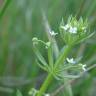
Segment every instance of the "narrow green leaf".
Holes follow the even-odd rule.
[[[71,46],[66,46],[62,49],[64,50],[60,50],[63,52],[60,52],[60,54],[57,59],[55,65],[55,67],[58,67],[58,65],[64,63],[64,62],[67,57],[67,56],[71,49]]]
[[[62,78],[60,79],[66,78],[75,79],[80,77],[80,75],[73,75],[65,74],[61,75],[63,74],[58,74],[58,78]]]
[[[48,66],[47,62],[46,61],[37,48],[36,49],[35,45],[33,49],[39,61],[44,65]]]
[[[52,70],[53,68],[53,55],[52,48],[52,44],[48,49],[48,55],[49,65],[51,68]]]
[[[3,7],[0,9],[0,20],[1,20],[6,10],[11,2],[11,0],[5,0]]]
[[[84,38],[82,39],[78,42],[76,43],[80,43],[87,39],[91,37],[96,33],[94,32]]]
[[[37,61],[36,60],[37,65],[42,69],[48,72],[49,68],[48,66],[45,66],[41,64]]]

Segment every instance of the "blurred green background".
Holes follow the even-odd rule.
[[[22,92],[23,96],[27,96],[29,89],[35,87],[33,88],[39,89],[40,86],[46,76],[46,72],[42,71],[37,65],[35,61],[35,55],[33,51],[32,50],[32,39],[34,36],[45,41],[48,41],[48,37],[46,33],[45,27],[44,25],[45,23],[43,19],[42,10],[45,15],[51,29],[55,31],[55,32],[59,32],[59,25],[62,19],[62,18],[66,21],[69,15],[72,15],[77,17],[78,18],[82,17],[84,18],[88,18],[89,23],[90,25],[90,29],[92,32],[96,30],[96,0],[8,0],[9,2],[7,6],[2,14],[0,12],[0,96],[15,96],[16,92],[17,88],[18,89]],[[94,68],[88,72],[85,76],[80,78],[81,79],[76,80],[76,82],[72,84],[74,96],[96,96],[96,68]],[[73,58],[82,57],[81,61],[89,66],[96,64],[96,35],[93,36],[93,37],[89,39],[85,42],[75,47],[70,55],[71,56],[75,57]],[[58,87],[54,84],[51,84],[49,92],[54,92]],[[56,41],[59,43],[60,49],[64,44],[61,38],[56,37]],[[7,0],[0,0],[0,4],[1,12],[3,7]],[[46,57],[46,54],[44,50],[43,51],[40,45],[40,49],[43,55]],[[55,95],[57,96],[63,96],[63,91],[61,91],[60,94]],[[60,87],[60,84],[56,84],[59,85]]]

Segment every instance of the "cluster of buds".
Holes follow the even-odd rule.
[[[78,43],[84,40],[90,36],[90,32],[88,28],[88,24],[87,20],[84,21],[81,17],[78,21],[76,18],[77,17],[72,17],[72,16],[68,18],[67,24],[64,24],[63,19],[60,25],[60,33],[62,37],[66,44],[73,45]]]

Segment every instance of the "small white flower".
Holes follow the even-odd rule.
[[[77,32],[77,27],[70,27],[69,32],[72,33],[76,34]]]
[[[69,30],[70,33],[77,33],[77,27],[72,27],[71,25],[67,24],[64,26],[62,26],[60,27],[66,31]]]
[[[61,26],[61,28],[65,30],[65,31],[69,29],[70,27],[70,25],[66,24],[65,26]]]
[[[68,58],[66,59],[68,63],[76,64],[74,63],[76,63],[73,58],[70,59]]]
[[[50,94],[45,94],[45,96],[50,96]]]
[[[84,64],[79,64],[81,65],[84,72],[86,71],[86,64],[82,65]]]
[[[86,70],[86,64],[84,64],[83,66],[82,64],[82,68],[85,72]]]
[[[51,31],[50,34],[52,36],[54,36],[58,34],[58,33],[53,32],[55,31]]]

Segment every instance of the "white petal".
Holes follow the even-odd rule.
[[[85,69],[86,65],[82,65],[83,72],[84,71],[86,71],[86,67]]]
[[[77,33],[77,28],[75,27],[70,27],[69,32],[72,33]]]
[[[86,65],[85,63],[84,65],[82,64],[79,65],[82,66],[82,70],[85,71],[86,71],[86,67],[85,69]]]
[[[45,96],[50,96],[50,94],[45,94]]]
[[[68,58],[66,59],[68,63],[76,64],[75,63],[75,62],[73,58],[70,59]]]
[[[52,36],[54,36],[58,34],[58,33],[53,32],[55,31],[51,31],[50,34]]]

